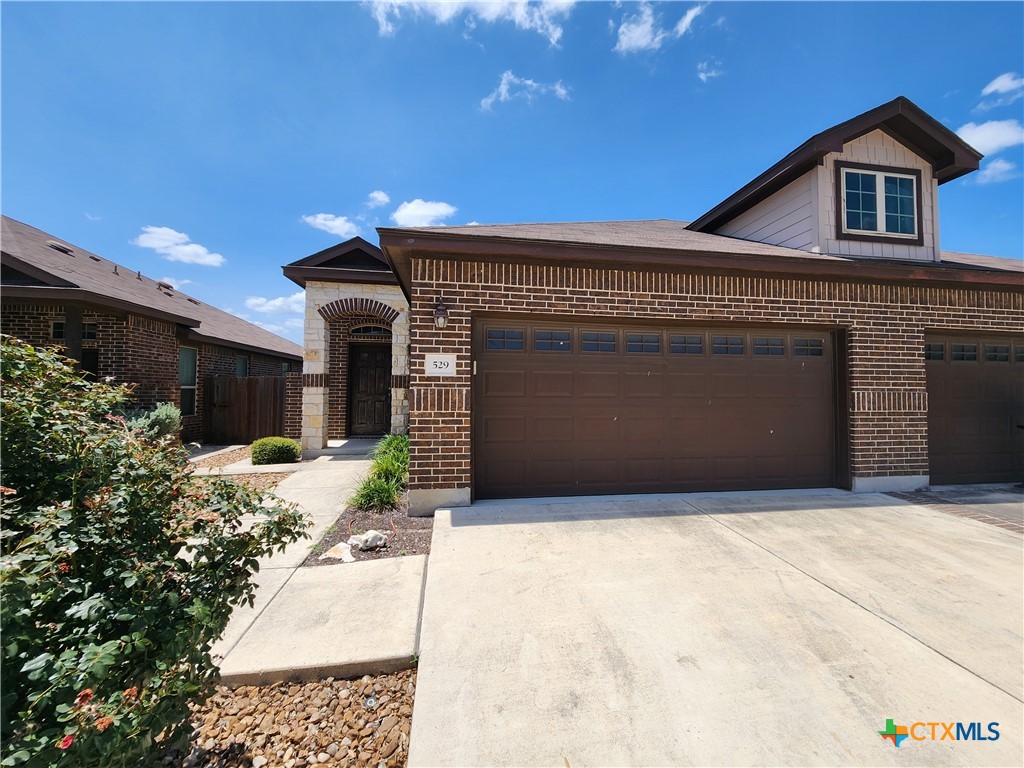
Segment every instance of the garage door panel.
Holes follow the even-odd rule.
[[[739,372],[733,373],[716,373],[711,375],[709,384],[712,398],[727,398],[746,399],[750,396],[749,379],[749,373]],[[731,365],[741,366],[741,361],[730,361]]]
[[[525,418],[521,416],[486,416],[483,421],[484,431],[483,429],[484,439],[490,442],[512,442],[521,443],[526,436],[525,423]]]
[[[530,419],[531,433],[535,441],[543,442],[571,442],[573,434],[572,423],[572,418],[567,416],[539,416],[531,415]]]
[[[665,376],[659,372],[628,372],[623,374],[623,388],[625,397],[630,398],[654,397],[663,398],[665,394]]]
[[[706,400],[708,396],[708,377],[705,371],[687,373],[667,373],[667,395],[675,401]]]
[[[665,421],[656,418],[638,416],[626,418],[622,428],[625,440],[632,442],[636,441],[653,443],[657,445],[656,450],[661,451],[665,447],[660,443],[666,438]]]
[[[576,379],[577,383],[576,393],[579,397],[590,398],[608,398],[617,399],[620,394],[620,373],[616,371],[607,372],[587,371],[578,372]]]
[[[523,328],[524,349],[504,353],[477,347],[473,402],[474,489],[478,497],[660,492],[832,485],[834,469],[832,438],[832,378],[827,335],[822,334],[825,360],[806,361],[794,358],[789,345],[785,356],[753,357],[750,332],[722,331],[723,336],[742,339],[746,355],[713,354],[706,330],[704,346],[688,351],[671,350],[665,332],[643,331],[654,339],[644,350],[626,351],[625,330],[592,323],[570,329],[569,351],[533,351],[531,325]],[[618,339],[607,348],[581,351],[579,328],[602,331],[601,341]],[[818,451],[822,454],[807,460],[805,454]]]
[[[573,397],[573,371],[535,371],[532,376],[532,393],[534,397],[542,398],[546,397],[569,398]]]
[[[520,371],[499,370],[485,372],[482,376],[483,393],[485,397],[523,397],[526,393],[526,372]]]
[[[939,350],[941,359],[927,359],[929,475],[933,484],[1016,482],[1024,480],[1024,431],[1016,426],[1024,423],[1024,363],[985,359],[984,351],[993,346],[1007,350],[1011,344],[1019,348],[1024,347],[1024,338],[993,342],[967,336],[928,336],[926,342],[931,350]],[[961,347],[973,345],[980,352],[978,361],[949,360],[954,345]]]

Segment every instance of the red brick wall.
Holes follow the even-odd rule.
[[[205,377],[212,375],[235,375],[237,354],[249,356],[249,376],[282,376],[284,359],[273,356],[246,352],[224,346],[179,340],[177,326],[172,323],[130,314],[121,316],[82,311],[82,323],[97,323],[97,339],[82,341],[83,349],[99,348],[99,376],[111,376],[118,382],[134,384],[134,399],[138,407],[152,407],[161,402],[171,402],[181,407],[178,374],[178,345],[195,348],[199,351],[196,416],[183,417],[182,441],[202,440],[202,416]],[[61,342],[50,339],[51,322],[65,320],[64,306],[56,305],[26,305],[4,303],[2,311],[2,331],[34,345],[63,347]]]
[[[327,323],[328,379],[330,386],[328,393],[327,416],[327,439],[341,439],[347,437],[348,377],[348,348],[349,342],[348,321],[342,320]]]
[[[645,318],[655,324],[676,322],[711,323],[794,323],[846,329],[848,336],[850,470],[855,477],[928,475],[925,371],[922,353],[924,330],[1020,332],[1024,308],[1022,291],[963,289],[841,281],[622,270],[415,258],[412,264],[410,437],[412,452],[409,484],[412,489],[463,488],[471,485],[470,422],[471,321],[474,314],[504,311],[603,318]],[[457,376],[440,379],[423,376],[425,353],[457,353]],[[432,313],[438,295],[443,295],[449,312],[449,324],[442,332],[434,328]]]
[[[299,371],[286,373],[285,412],[285,438],[301,439],[302,423],[303,374]]]

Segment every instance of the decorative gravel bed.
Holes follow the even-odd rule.
[[[205,705],[194,708],[191,750],[187,755],[169,754],[162,764],[184,768],[297,768],[305,766],[339,767],[344,766],[402,766],[406,764],[416,679],[415,669],[399,673],[346,680],[329,679],[305,684],[286,683],[264,686],[220,687]]]

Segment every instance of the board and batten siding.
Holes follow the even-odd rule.
[[[818,253],[906,260],[935,261],[940,259],[937,200],[937,184],[930,164],[884,132],[877,129],[845,144],[842,153],[828,153],[821,164],[716,230],[716,234]],[[841,191],[836,189],[835,166],[837,161],[920,170],[922,174],[921,200],[923,245],[887,243],[837,238],[836,200]]]
[[[830,153],[825,156],[823,165],[817,167],[818,207],[819,232],[818,239],[822,252],[831,254],[907,260],[940,261],[938,222],[938,186],[930,164],[911,150],[882,131],[876,129],[844,145],[843,153]],[[835,166],[836,161],[842,161],[920,170],[922,174],[921,202],[923,245],[883,243],[837,238],[836,197],[841,191],[836,189]]]
[[[818,212],[814,191],[814,171],[810,171],[767,199],[759,203],[725,224],[715,233],[741,239],[811,251],[818,245],[818,224],[815,217]]]

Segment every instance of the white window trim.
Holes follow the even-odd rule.
[[[843,233],[869,237],[889,237],[910,240],[917,240],[919,236],[918,229],[920,225],[918,213],[918,196],[920,192],[916,176],[903,173],[868,169],[862,169],[855,167],[842,167],[841,172],[842,217],[841,228]],[[851,229],[847,227],[847,203],[846,196],[847,190],[846,179],[847,173],[854,173],[862,175],[871,175],[875,177],[876,220],[881,228],[874,230]],[[914,230],[913,234],[890,232],[884,229],[885,215],[884,176],[911,180],[913,186],[914,224]]]
[[[187,347],[179,347],[179,358],[182,350],[188,349],[195,352],[195,372],[193,378],[196,384],[190,385],[182,384],[180,380],[180,361],[179,364],[179,391],[191,390],[195,392],[193,399],[193,409],[192,413],[185,413],[182,407],[182,416],[195,416],[198,412],[198,372],[199,352],[199,348]],[[183,400],[180,400],[183,405]]]

